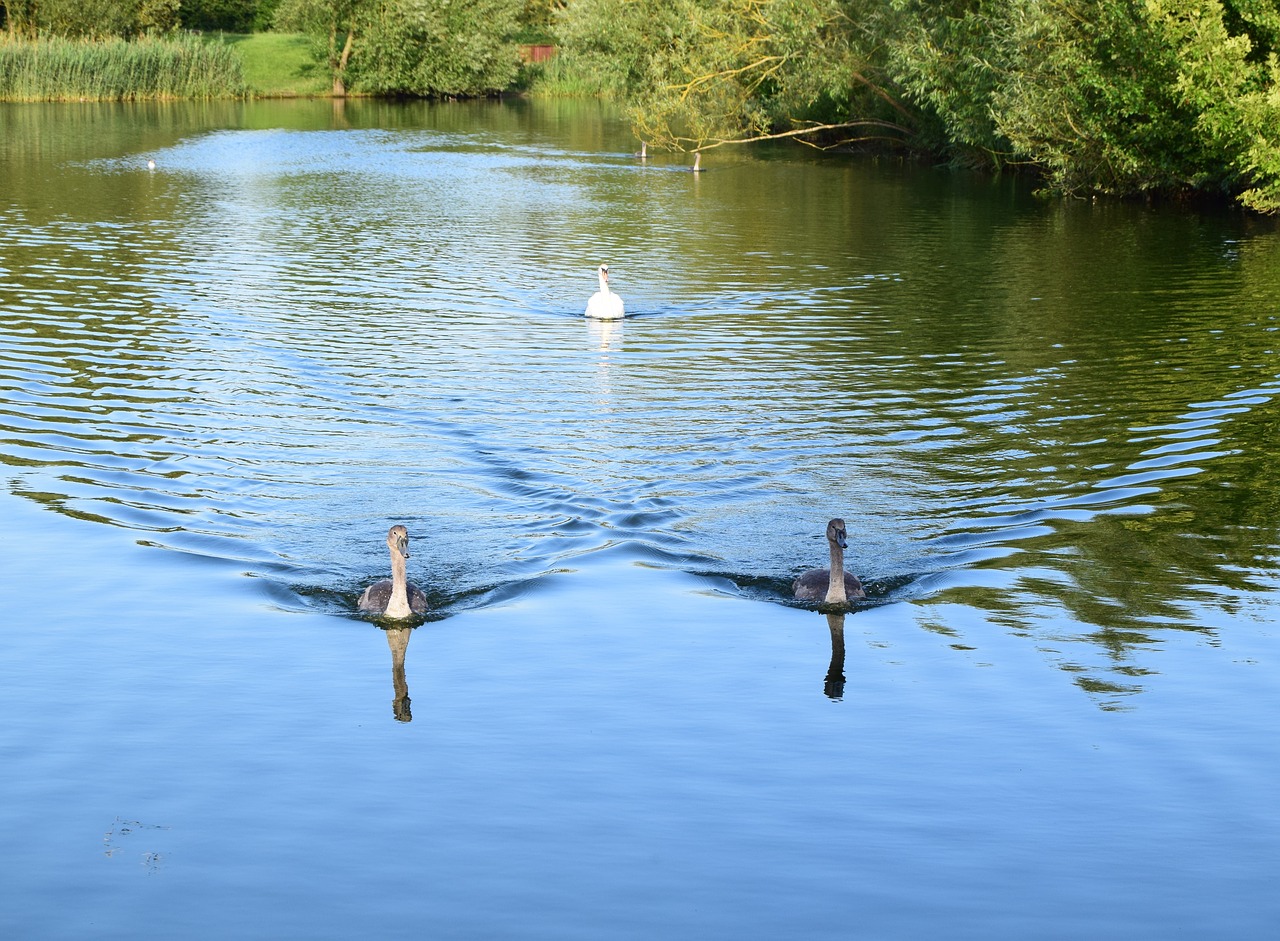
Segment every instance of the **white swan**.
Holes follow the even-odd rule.
[[[384,579],[367,586],[358,602],[358,610],[390,618],[400,619],[427,612],[429,606],[425,594],[416,586],[406,581],[406,560],[409,556],[407,529],[402,525],[391,526],[386,538],[386,543],[390,550],[392,573],[391,579]]]
[[[844,519],[834,518],[828,523],[826,535],[830,546],[830,567],[825,569],[813,569],[805,572],[795,579],[792,585],[795,599],[806,601],[822,601],[828,604],[843,604],[853,600],[861,600],[867,596],[858,578],[843,569],[843,550],[848,546]],[[831,577],[836,572],[843,574],[843,578]]]
[[[624,315],[624,302],[620,296],[611,292],[608,285],[608,266],[603,264],[598,267],[600,290],[592,295],[587,304],[585,316],[597,319],[621,319]]]

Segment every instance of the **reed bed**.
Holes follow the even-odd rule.
[[[624,91],[614,75],[588,59],[570,56],[562,53],[539,63],[525,65],[523,78],[533,96],[549,98],[582,98],[586,97],[623,98]]]
[[[29,41],[0,41],[0,100],[27,101],[202,99],[242,96],[247,91],[239,59],[230,47],[220,43],[206,43],[191,35],[162,39],[83,41],[52,38]]]

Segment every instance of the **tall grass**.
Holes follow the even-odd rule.
[[[0,101],[204,99],[241,96],[246,92],[239,58],[227,45],[206,43],[190,35],[164,39],[81,41],[53,38],[30,41],[0,41]]]
[[[532,96],[550,98],[581,98],[585,97],[622,98],[624,91],[615,73],[599,67],[587,59],[574,57],[561,53],[542,63],[528,65],[524,67],[523,81]]]

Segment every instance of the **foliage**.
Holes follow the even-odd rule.
[[[990,101],[1006,76],[1017,68],[1009,59],[1007,34],[1021,11],[1018,0],[948,0],[938,3],[925,3],[918,0],[889,0],[876,24],[885,60],[885,68],[894,87],[918,109],[916,146],[949,153],[952,157],[968,163],[1000,163],[1008,158],[1009,144],[997,127]]]
[[[383,0],[372,5],[363,21],[362,41],[352,67],[359,90],[370,93],[436,96],[459,95],[475,96],[506,88],[514,80],[519,66],[518,48],[509,38],[515,33],[524,0],[469,0],[465,4],[444,0]]]
[[[1246,202],[1258,208],[1280,208],[1280,104],[1276,100],[1275,54],[1267,49],[1263,62],[1256,61],[1254,41],[1246,34],[1230,34],[1224,7],[1215,0],[1144,0],[1127,5],[1092,0],[1068,0],[1058,7],[1059,16],[1042,19],[1016,37],[1022,70],[992,97],[998,123],[1018,151],[1044,169],[1053,188],[1067,192],[1087,190],[1122,194],[1183,189],[1246,193]]]
[[[310,38],[316,58],[324,63],[332,79],[333,93],[339,96],[346,95],[348,77],[347,73],[357,34],[361,30],[364,5],[360,0],[283,0],[277,8],[274,24],[277,28],[302,33]]]
[[[876,64],[867,53],[863,26],[872,3],[850,0],[579,0],[566,6],[556,25],[565,54],[582,70],[608,76],[600,85],[619,89],[628,100],[639,135],[661,147],[697,148],[768,135],[785,125],[795,126],[799,136],[813,136],[819,129],[845,131],[844,137],[900,139],[906,131],[896,123],[908,116],[876,78]]]
[[[1280,210],[1280,0],[687,0],[570,0],[556,21],[566,69],[592,76],[597,87],[616,91],[629,104],[637,134],[658,146],[687,148],[786,135],[822,145],[875,138],[977,164],[1027,164],[1042,172],[1051,190],[1127,193],[1189,190],[1233,193],[1255,209]]]
[[[202,30],[219,30],[231,32],[248,32],[252,30],[265,30],[272,22],[279,0],[181,0],[181,23],[184,28]]]
[[[0,42],[0,99],[24,101],[53,100],[124,100],[225,97],[243,93],[243,81],[238,60],[228,46],[204,43],[192,37],[168,39],[86,41],[58,38],[23,41]]]
[[[514,80],[518,67],[518,49],[512,41],[525,0],[472,0],[466,4],[447,0],[283,0],[277,14],[277,24],[311,36],[319,57],[334,76],[335,93],[344,94],[348,85],[364,93],[422,95],[475,95],[504,88]]]

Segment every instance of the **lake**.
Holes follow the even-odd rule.
[[[1028,181],[785,146],[707,151],[696,175],[687,155],[634,156],[640,144],[608,105],[517,100],[471,103],[296,102],[0,106],[0,505],[6,625],[0,635],[2,936],[10,938],[587,939],[1252,938],[1275,930],[1280,683],[1280,234],[1274,221],[1206,207],[1037,198]],[[413,627],[357,614],[361,588],[388,573],[387,527],[409,528],[409,573],[433,606]],[[846,614],[792,601],[790,580],[827,560],[826,520],[848,522],[848,563],[869,593]],[[604,262],[629,315],[616,323],[581,316]]]

